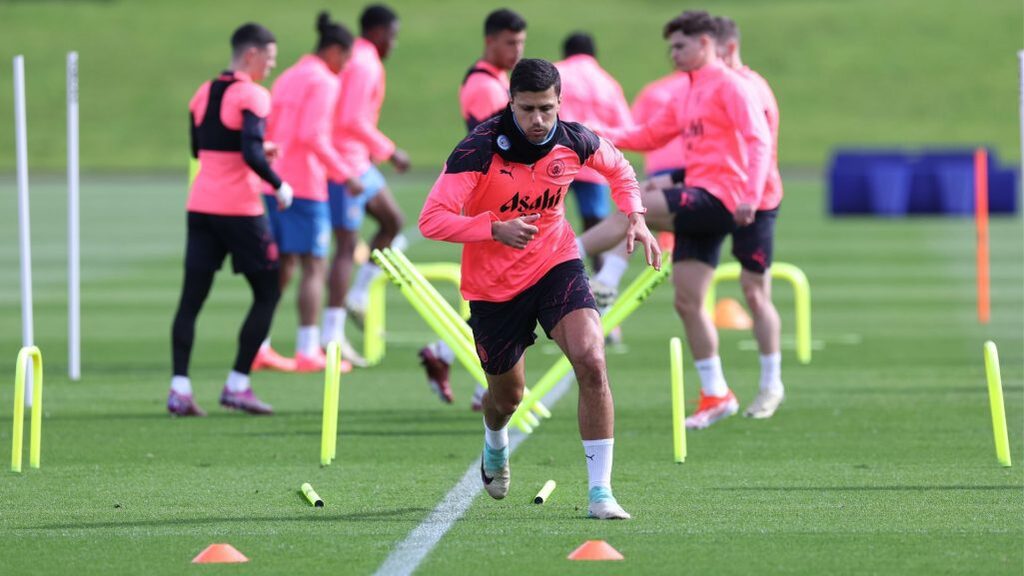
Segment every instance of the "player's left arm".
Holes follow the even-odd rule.
[[[736,209],[734,216],[738,225],[743,226],[752,223],[767,181],[771,159],[771,135],[763,109],[755,92],[746,82],[739,81],[726,84],[727,90],[724,94],[726,112],[744,141],[747,150],[747,179],[745,188]]]
[[[639,242],[643,245],[647,264],[661,270],[661,251],[657,241],[646,225],[644,214],[646,210],[642,203],[639,186],[632,166],[619,150],[607,140],[602,138],[598,140],[599,144],[596,149],[584,163],[605,177],[609,184],[612,197],[620,211],[628,216],[629,222],[626,236],[627,252],[631,254],[634,248],[634,242]]]
[[[339,122],[344,129],[366,145],[374,162],[389,160],[396,153],[396,145],[369,119],[374,115],[371,110],[373,103],[372,93],[379,83],[380,78],[370,69],[358,63],[351,63],[350,66],[357,66],[352,70],[346,70],[346,80],[342,86],[339,104]]]

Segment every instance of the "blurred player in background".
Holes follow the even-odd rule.
[[[519,14],[507,9],[499,9],[489,13],[484,22],[484,55],[465,73],[459,93],[459,101],[462,116],[469,132],[482,122],[505,110],[509,101],[509,82],[507,74],[524,55],[527,23]],[[454,353],[446,343],[439,340],[419,350],[419,355],[426,372],[428,384],[444,403],[452,403],[453,397],[449,382],[450,367],[454,360]],[[478,383],[470,407],[475,411],[480,411],[485,388]]]
[[[361,192],[350,191],[344,183],[332,180],[329,185],[331,221],[336,247],[329,274],[329,296],[321,342],[324,346],[332,340],[341,343],[342,355],[357,365],[366,366],[365,360],[349,345],[344,335],[346,307],[360,326],[366,310],[369,286],[382,271],[371,260],[362,265],[350,287],[354,256],[364,215],[368,212],[378,223],[378,229],[370,244],[371,250],[387,248],[399,236],[403,223],[403,215],[376,164],[388,160],[400,174],[410,167],[409,156],[378,129],[378,122],[385,95],[386,75],[383,63],[395,46],[399,29],[398,15],[385,5],[366,6],[360,17],[360,34],[353,46],[351,59],[341,74],[341,91],[334,118],[333,145],[353,168],[361,185]]]
[[[273,148],[264,141],[264,122],[271,110],[271,94],[260,84],[276,65],[277,44],[273,33],[259,24],[249,23],[238,28],[231,37],[232,57],[230,67],[215,79],[202,84],[189,103],[192,157],[199,159],[201,167],[192,184],[187,203],[187,240],[182,291],[172,330],[173,375],[167,403],[169,413],[181,416],[205,416],[205,412],[194,401],[189,372],[196,320],[226,255],[231,254],[233,271],[244,275],[253,293],[253,301],[239,335],[239,344],[233,369],[229,373],[219,401],[222,406],[257,414],[270,414],[273,408],[253,395],[248,374],[261,342],[269,331],[279,297],[277,249],[260,198],[260,189],[264,184],[272,188],[281,206],[287,207],[292,199],[291,187],[270,167],[265,150]]]
[[[256,360],[256,366],[303,372],[316,372],[324,369],[325,356],[321,346],[318,318],[322,301],[331,228],[328,204],[327,178],[341,182],[350,180],[355,189],[359,187],[354,166],[340,155],[331,143],[331,129],[339,92],[339,74],[350,58],[354,39],[344,25],[331,21],[327,12],[320,12],[316,25],[318,39],[313,53],[304,56],[277,79],[272,87],[273,107],[268,127],[269,136],[280,148],[274,167],[293,185],[295,200],[287,210],[280,211],[274,196],[265,196],[274,231],[282,256],[281,281],[282,292],[298,267],[302,269],[297,298],[299,321],[294,362],[282,358],[271,349],[268,339]]]
[[[770,268],[773,257],[775,225],[783,195],[783,190],[778,164],[779,106],[772,90],[763,77],[743,64],[740,55],[740,33],[735,21],[726,17],[716,17],[716,38],[718,54],[723,62],[750,82],[766,118],[771,135],[771,157],[765,187],[752,224],[738,228],[732,233],[733,251],[742,266],[740,282],[753,319],[753,331],[759,347],[761,370],[758,396],[744,411],[745,416],[756,418],[770,418],[784,399],[784,388],[781,378],[781,355],[780,350],[781,322],[771,297],[771,277]]]

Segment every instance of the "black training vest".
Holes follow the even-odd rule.
[[[205,114],[197,129],[198,149],[202,150],[240,152],[242,148],[242,135],[241,130],[230,130],[221,122],[221,109],[224,94],[229,86],[239,80],[230,72],[226,72],[219,77],[211,81]]]

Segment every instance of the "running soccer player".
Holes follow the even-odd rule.
[[[564,215],[564,200],[568,187],[584,165],[593,168],[610,182],[615,203],[628,219],[627,242],[643,244],[648,264],[660,268],[660,252],[645,223],[638,187],[632,168],[619,151],[580,124],[558,121],[560,84],[557,68],[545,60],[523,59],[514,69],[510,78],[511,102],[503,113],[477,126],[454,150],[427,198],[418,222],[424,237],[463,244],[461,293],[471,304],[471,325],[478,354],[489,385],[483,400],[485,441],[481,461],[481,476],[487,493],[497,500],[506,497],[510,485],[508,422],[522,398],[525,381],[525,349],[533,344],[538,320],[548,337],[556,341],[572,364],[580,387],[579,424],[589,476],[589,515],[603,519],[625,519],[631,516],[617,504],[611,490],[614,408],[606,371],[601,324],[571,227]]]
[[[336,246],[329,275],[329,302],[324,318],[323,345],[332,340],[340,342],[343,356],[360,366],[366,366],[365,361],[344,338],[346,308],[360,324],[366,308],[370,284],[382,271],[370,260],[359,269],[350,291],[349,286],[359,232],[365,213],[369,213],[379,224],[378,230],[371,242],[371,250],[389,247],[400,233],[403,223],[403,216],[381,173],[374,164],[388,160],[400,174],[410,167],[408,154],[393,143],[377,126],[385,94],[385,69],[383,63],[395,46],[400,23],[395,12],[383,5],[371,5],[364,10],[360,18],[361,33],[353,45],[351,60],[341,74],[341,92],[334,118],[333,145],[355,170],[362,187],[362,193],[354,193],[341,182],[331,181],[329,185],[331,220]]]
[[[268,127],[269,136],[281,148],[274,165],[292,184],[295,194],[294,204],[287,210],[279,211],[275,197],[265,196],[271,218],[271,223],[282,254],[281,289],[287,286],[297,267],[301,265],[301,278],[297,297],[299,321],[293,370],[300,372],[316,372],[324,369],[326,360],[321,345],[318,320],[325,281],[326,257],[330,239],[330,218],[328,205],[327,178],[342,182],[349,181],[357,190],[360,184],[352,177],[357,173],[332,145],[330,140],[332,121],[339,93],[339,74],[352,54],[353,36],[343,25],[330,21],[327,12],[320,12],[317,22],[318,39],[314,53],[305,55],[277,79],[272,88],[273,106]],[[273,359],[272,351],[267,341],[260,353]],[[350,370],[352,366],[346,362],[343,369]]]
[[[484,55],[466,72],[459,93],[460,110],[469,133],[480,123],[503,111],[509,104],[509,83],[507,74],[522,57],[525,47],[527,22],[518,14],[508,9],[499,9],[489,13],[484,22]],[[453,403],[453,396],[449,381],[450,367],[454,360],[454,351],[441,339],[422,348],[418,354],[426,373],[428,384],[444,403]],[[480,412],[485,388],[479,383],[475,389],[471,405],[472,410]]]
[[[281,206],[288,206],[293,196],[290,186],[272,169],[265,154],[264,122],[271,109],[271,94],[259,84],[276,65],[277,44],[274,35],[260,24],[248,23],[236,29],[231,38],[232,58],[229,68],[213,80],[201,84],[189,103],[192,156],[202,164],[191,186],[187,203],[187,237],[183,286],[172,330],[173,373],[167,404],[169,413],[180,416],[205,416],[205,412],[195,402],[188,372],[196,320],[227,254],[231,254],[233,271],[244,275],[252,291],[253,301],[241,330],[235,362],[220,397],[220,405],[254,414],[272,414],[272,407],[256,397],[250,386],[250,368],[261,342],[268,333],[279,297],[277,249],[260,198],[261,181],[272,187]]]
[[[605,135],[620,147],[636,150],[658,149],[680,133],[684,138],[686,171],[684,187],[646,190],[643,197],[649,223],[656,229],[674,231],[673,280],[675,291],[675,307],[682,320],[702,385],[700,405],[686,421],[689,428],[704,428],[738,412],[738,401],[725,380],[718,352],[717,331],[703,304],[718,262],[722,240],[735,230],[752,224],[760,205],[772,156],[771,135],[760,101],[745,79],[722,63],[717,55],[715,20],[705,11],[686,11],[666,24],[664,31],[674,62],[690,77],[690,88],[648,123],[623,130],[609,130]],[[624,221],[611,217],[585,233],[581,241],[588,251],[609,249],[623,237]],[[733,251],[744,267],[755,270],[757,255]],[[594,238],[611,239],[604,246]]]
[[[758,396],[744,411],[744,416],[756,418],[770,418],[784,399],[784,388],[781,378],[781,355],[780,350],[781,322],[771,297],[771,277],[770,268],[773,256],[775,225],[783,195],[783,190],[778,161],[779,107],[773,92],[768,83],[763,77],[743,64],[740,55],[740,33],[735,21],[726,17],[716,17],[716,39],[718,55],[724,63],[749,81],[758,97],[771,133],[772,152],[766,184],[752,224],[738,228],[732,233],[733,251],[742,264],[740,283],[753,318],[753,331],[759,347],[761,370]]]

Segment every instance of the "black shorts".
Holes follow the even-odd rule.
[[[535,284],[508,301],[502,302],[470,301],[471,314],[469,323],[472,328],[478,356],[485,371],[492,375],[502,374],[512,369],[526,350],[537,339],[534,331],[538,321],[548,338],[559,321],[571,312],[584,308],[597,309],[582,260],[577,259],[564,262],[553,267]]]
[[[775,209],[756,212],[754,222],[747,226],[737,228],[733,233],[732,244],[732,253],[744,269],[754,273],[763,274],[771,266],[773,258],[773,245],[775,225],[779,209]]]
[[[278,250],[265,215],[257,216],[227,216],[188,212],[187,219],[188,230],[185,263],[186,268],[219,271],[227,254],[231,254],[234,273],[249,273],[278,270]]]
[[[715,268],[719,262],[721,245],[725,238],[736,229],[734,217],[721,201],[702,188],[671,188],[663,191],[669,210],[673,213],[675,241],[672,258],[673,263],[693,258]]]

